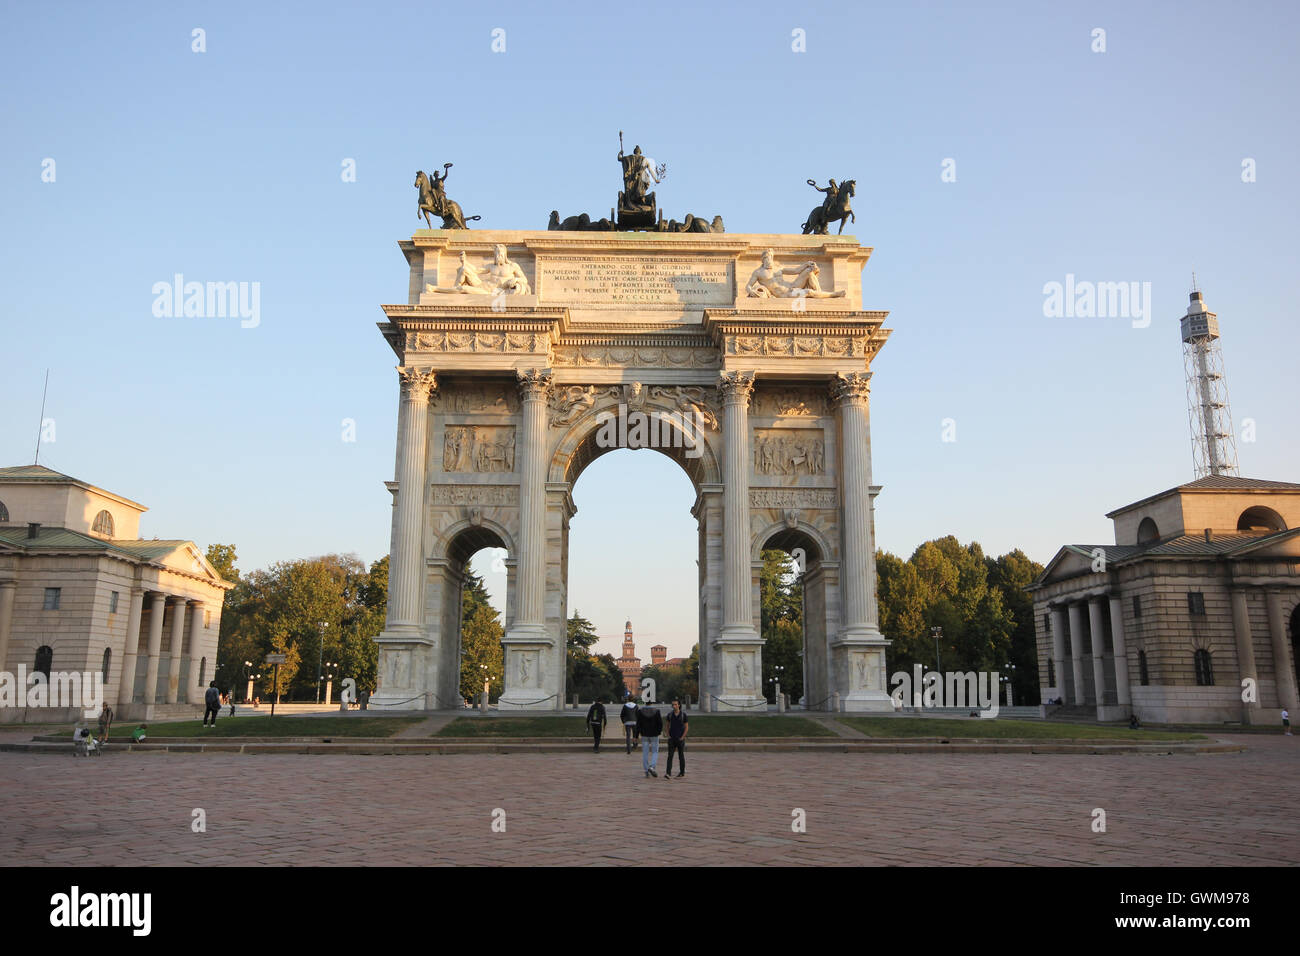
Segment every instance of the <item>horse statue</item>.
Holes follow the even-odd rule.
[[[459,204],[447,198],[443,186],[452,164],[446,163],[441,177],[435,171],[432,182],[424,171],[417,171],[414,185],[419,189],[419,201],[417,217],[423,216],[427,227],[431,228],[430,214],[439,216],[442,220],[442,229],[468,229],[467,222],[480,220],[481,216],[465,217]]]
[[[857,222],[850,206],[850,199],[855,193],[855,180],[848,180],[840,185],[827,210],[824,205],[813,209],[802,228],[803,234],[828,235],[828,224],[839,219],[840,225],[837,234],[841,234],[847,221]],[[809,184],[823,191],[827,191],[816,186],[814,180],[808,180]]]

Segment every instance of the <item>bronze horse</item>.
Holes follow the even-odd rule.
[[[481,216],[465,217],[459,204],[453,200],[447,199],[441,188],[441,183],[446,177],[446,169],[452,164],[445,164],[443,176],[439,177],[434,173],[440,188],[435,189],[425,171],[417,171],[414,185],[419,189],[419,203],[416,217],[424,216],[427,228],[431,228],[430,214],[439,216],[442,220],[442,229],[468,229],[467,222],[480,220]]]
[[[821,206],[814,208],[802,228],[803,234],[828,235],[828,223],[839,220],[840,224],[837,234],[841,234],[846,223],[850,221],[857,222],[850,206],[850,199],[855,193],[855,180],[848,180],[841,184],[828,212]]]

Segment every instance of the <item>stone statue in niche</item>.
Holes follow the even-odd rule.
[[[467,426],[448,426],[444,438],[443,468],[444,472],[514,472],[515,436],[513,427]]]
[[[758,432],[755,437],[754,464],[756,471],[763,474],[779,474],[785,476],[796,476],[800,474],[817,475],[825,472],[825,442],[809,432],[797,432],[786,435]]]
[[[810,260],[799,266],[782,268],[775,265],[773,249],[766,249],[762,256],[762,265],[752,273],[746,287],[748,297],[765,298],[821,298],[842,297],[846,295],[846,290],[830,292],[822,290],[817,277],[820,271],[819,265]],[[785,281],[784,276],[794,276],[790,281]]]

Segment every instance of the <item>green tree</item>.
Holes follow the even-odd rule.
[[[504,633],[499,614],[491,604],[489,595],[481,577],[467,570],[462,593],[462,616],[460,682],[459,687],[462,697],[473,699],[482,692],[485,673],[489,682],[489,696],[499,698],[504,689],[504,649],[501,643]],[[450,706],[445,701],[441,706]]]
[[[231,583],[237,583],[239,579],[239,572],[235,564],[237,559],[235,546],[231,544],[211,544],[206,551],[206,559],[223,579]]]
[[[1033,602],[1026,588],[1044,572],[1044,566],[1031,560],[1020,550],[1016,549],[989,562],[989,583],[1001,593],[1003,601],[1014,622],[1009,659],[1015,703],[1034,704],[1040,703],[1040,693]]]
[[[762,554],[763,564],[760,574],[761,635],[765,641],[762,656],[763,693],[774,702],[774,679],[780,666],[782,692],[788,694],[792,701],[798,701],[803,695],[804,680],[803,667],[803,581],[789,555],[780,550],[764,550]]]

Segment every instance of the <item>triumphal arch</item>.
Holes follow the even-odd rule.
[[[485,546],[506,550],[505,673],[500,709],[551,710],[564,707],[569,530],[575,481],[591,462],[612,448],[653,448],[677,461],[695,486],[698,529],[698,593],[679,596],[698,603],[701,707],[715,711],[763,707],[759,582],[762,550],[776,547],[794,554],[805,573],[805,698],[812,709],[889,710],[884,641],[877,623],[869,404],[870,365],[887,337],[886,313],[861,309],[861,272],[872,251],[849,236],[569,230],[562,227],[543,231],[421,230],[400,244],[410,269],[406,302],[385,307],[380,329],[398,357],[399,411],[388,614],[380,644],[378,706],[418,709],[459,707],[461,586],[468,558]]]

